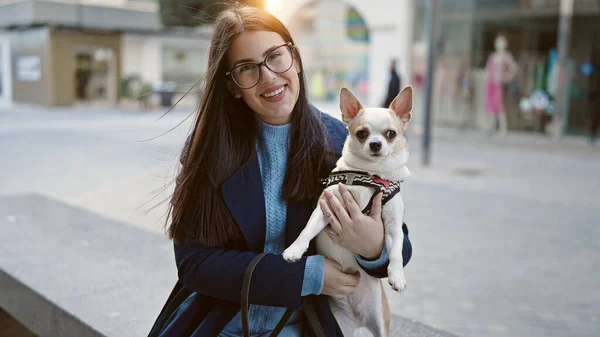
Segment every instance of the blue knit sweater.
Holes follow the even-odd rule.
[[[266,216],[266,232],[264,252],[277,254],[281,254],[285,248],[285,229],[287,209],[287,203],[282,200],[282,191],[286,170],[289,145],[289,136],[290,124],[278,126],[269,125],[263,122],[259,123],[263,142],[257,141],[256,148],[258,156],[264,193]],[[249,311],[249,326],[250,334],[254,337],[266,337],[275,327],[285,312],[286,308],[271,307],[252,305]],[[301,295],[318,295],[322,292],[324,277],[324,258],[319,255],[307,257]],[[286,326],[278,337],[299,337],[302,333],[302,315],[296,310],[288,321]],[[239,312],[229,323],[219,335],[221,337],[238,337],[242,335],[241,316]],[[381,257],[375,261],[365,261],[358,256],[358,262],[366,268],[377,268],[384,264],[388,258],[385,248]]]

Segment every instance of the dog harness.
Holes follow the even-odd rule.
[[[393,198],[396,194],[400,192],[400,181],[392,181],[383,179],[375,175],[371,175],[366,172],[346,170],[347,171],[336,171],[331,173],[326,179],[322,179],[322,183],[325,188],[342,183],[348,185],[355,185],[375,188],[375,192],[370,199],[366,207],[361,212],[368,215],[371,209],[374,197],[380,192],[383,192],[382,201],[382,205],[383,205]]]

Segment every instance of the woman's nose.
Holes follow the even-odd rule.
[[[260,66],[261,76],[261,83],[268,83],[273,82],[276,76],[276,74],[270,70],[267,66],[263,64],[263,65]]]

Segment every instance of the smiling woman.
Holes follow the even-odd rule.
[[[215,22],[203,95],[194,127],[181,156],[182,167],[171,203],[171,222],[167,224],[168,235],[173,240],[179,280],[153,327],[150,336],[201,336],[224,337],[239,336],[246,332],[253,337],[279,334],[287,337],[312,336],[314,331],[326,336],[343,336],[329,305],[328,296],[345,296],[353,292],[359,280],[358,274],[345,274],[339,264],[318,255],[312,246],[300,260],[288,264],[281,255],[285,247],[292,243],[304,228],[322,190],[320,179],[327,177],[339,155],[348,131],[343,123],[317,110],[308,104],[300,54],[286,26],[263,9],[233,5],[220,14]],[[240,308],[242,283],[249,265],[255,266],[247,299],[251,305],[247,329],[243,326]],[[385,278],[387,261],[386,256],[360,266],[371,275]],[[382,247],[383,235],[372,235],[370,240],[362,240],[361,246]],[[261,253],[267,253],[256,266],[252,262]],[[307,326],[305,313],[313,318]]]

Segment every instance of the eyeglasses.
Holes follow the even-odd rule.
[[[262,62],[258,63],[244,63],[236,66],[226,73],[240,89],[249,89],[255,86],[260,82],[261,76],[261,71],[260,67],[264,65],[267,69],[276,74],[280,74],[289,70],[293,64],[293,52],[292,54],[293,45],[290,41],[277,47],[268,53]]]

